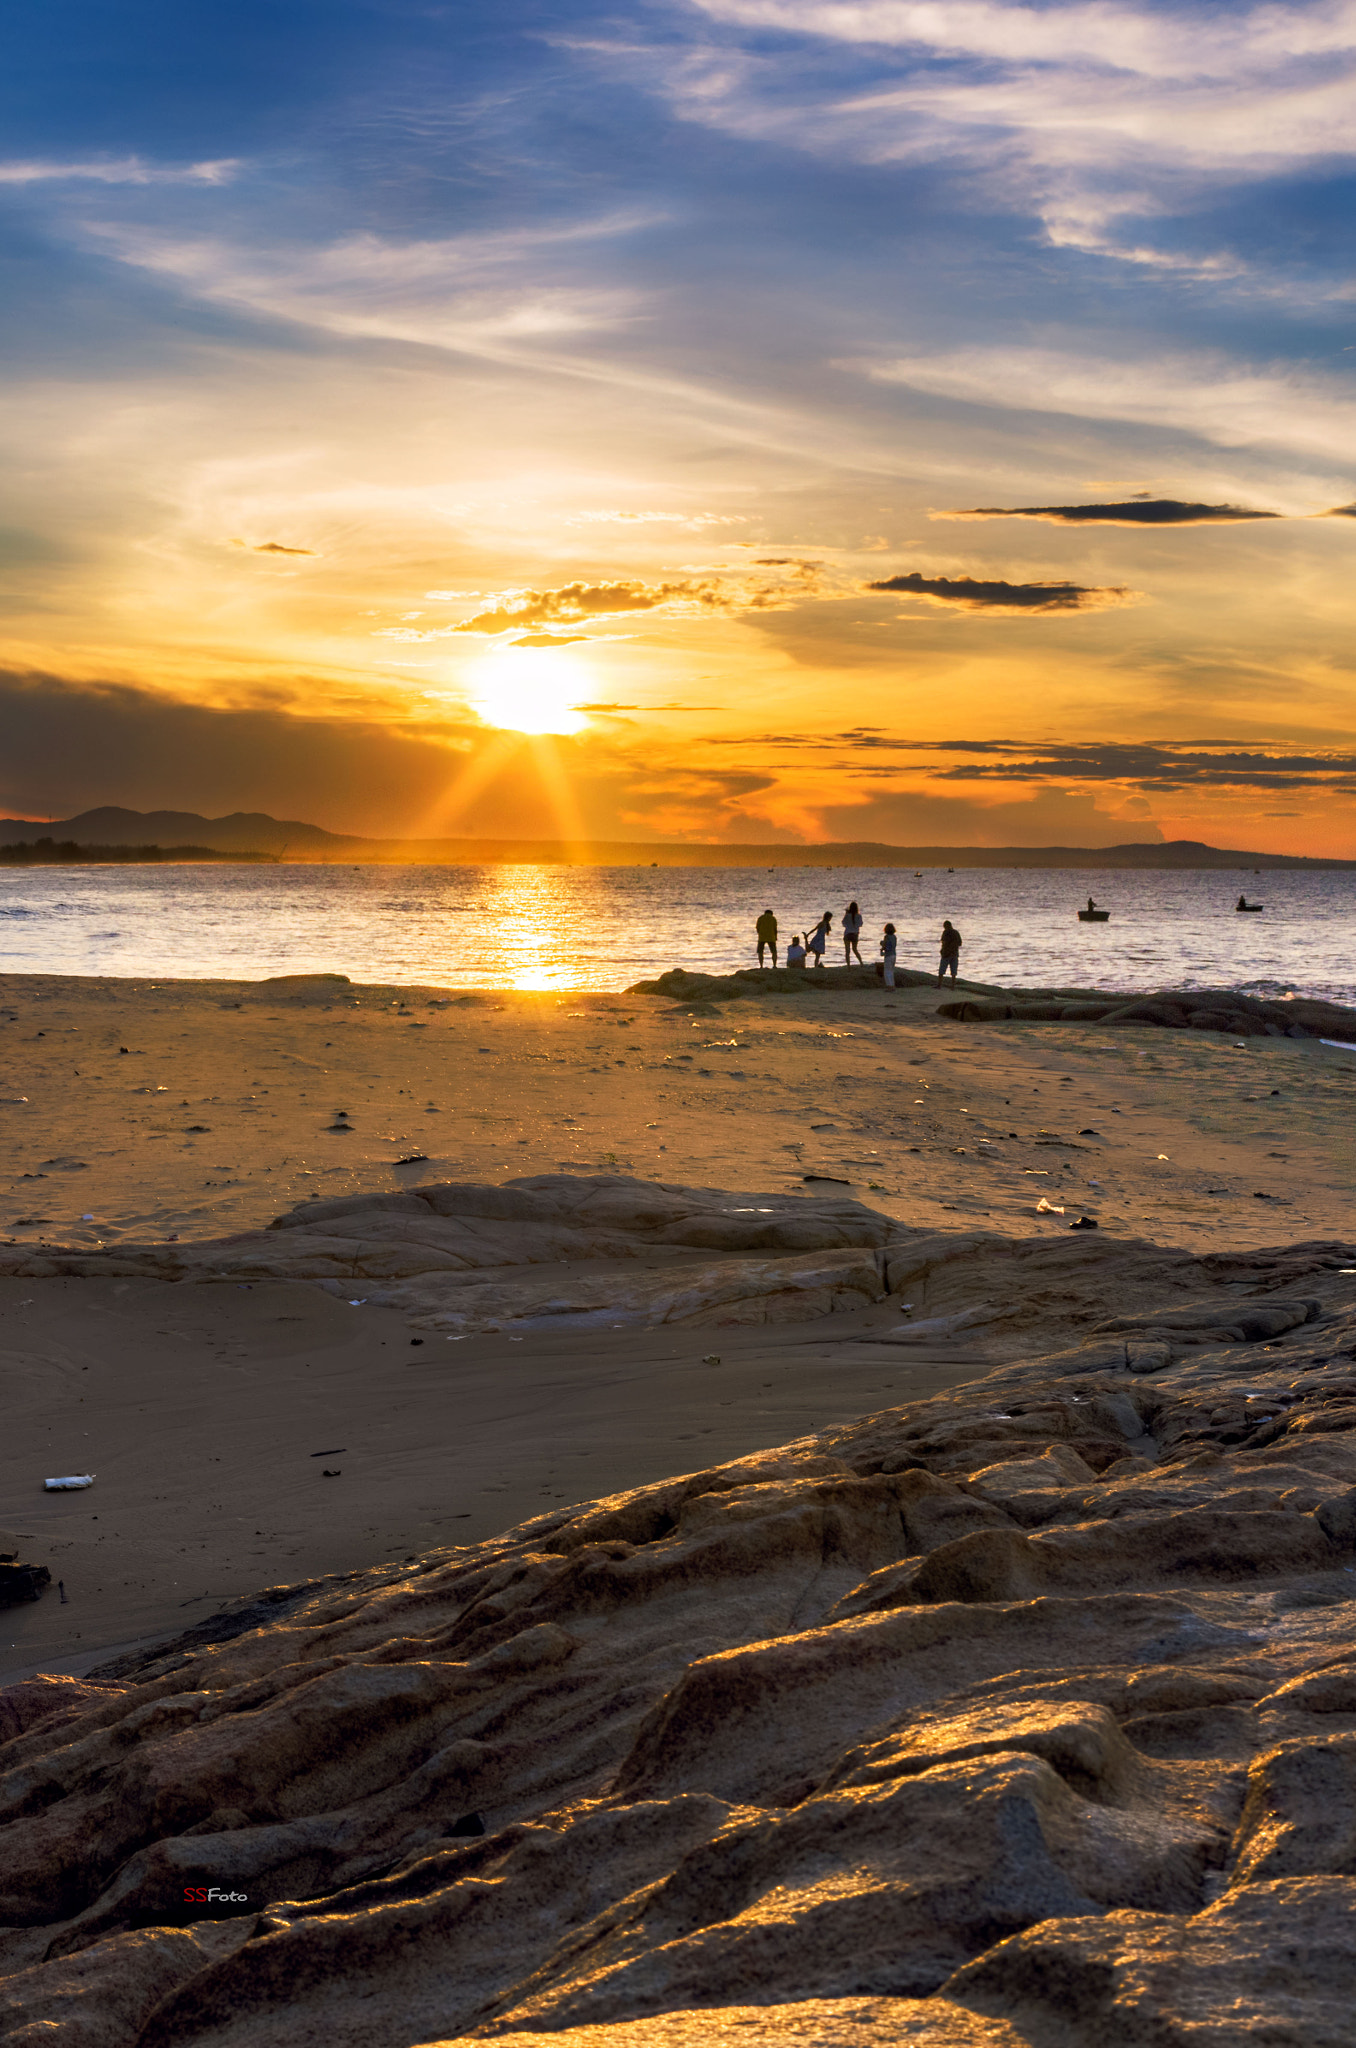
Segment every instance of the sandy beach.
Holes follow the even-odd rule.
[[[795,1190],[822,1174],[910,1226],[940,1228],[980,1216],[996,1231],[1057,1227],[1034,1214],[1041,1195],[1095,1212],[1101,1225],[1198,1250],[1344,1232],[1349,1226],[1356,1057],[1315,1042],[1036,1025],[964,1026],[939,1017],[933,989],[849,990],[694,1007],[652,996],[460,995],[433,988],[83,980],[37,976],[0,978],[0,1109],[5,1140],[0,1242],[112,1245],[127,1239],[211,1237],[260,1225],[301,1199],[448,1179],[493,1181],[544,1171],[619,1171],[698,1186]]]
[[[7,1246],[88,1250],[213,1240],[259,1227],[310,1199],[565,1172],[787,1196],[849,1195],[908,1229],[1059,1238],[1085,1210],[1104,1234],[1198,1253],[1356,1235],[1351,1186],[1353,1059],[1316,1042],[1026,1025],[966,1026],[938,1017],[934,990],[839,990],[694,1007],[652,996],[460,995],[342,983],[213,984],[13,978],[1,983]],[[985,1344],[949,1336],[901,1354],[859,1344],[898,1318],[889,1306],[774,1327],[622,1329],[473,1335],[452,1346],[399,1310],[287,1279],[170,1282],[110,1274],[0,1279],[7,1423],[0,1505],[0,1548],[48,1563],[55,1585],[37,1605],[10,1610],[0,1640],[4,1673],[84,1669],[115,1649],[171,1632],[262,1586],[361,1568],[440,1544],[479,1541],[558,1500],[594,1497],[769,1446],[975,1375],[990,1362]],[[95,1471],[89,1492],[45,1495],[45,1476]]]

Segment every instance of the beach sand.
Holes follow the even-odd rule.
[[[0,1116],[5,1134],[0,1240],[77,1247],[208,1239],[259,1226],[309,1197],[570,1171],[748,1191],[846,1193],[915,1229],[1055,1235],[1086,1210],[1106,1232],[1197,1252],[1356,1236],[1351,1169],[1356,1057],[1309,1041],[1029,1024],[962,1025],[937,1017],[934,990],[836,990],[692,1008],[651,996],[467,995],[343,984],[155,983],[32,976],[0,980]],[[51,1566],[53,1590],[0,1619],[0,1675],[87,1668],[116,1648],[171,1633],[254,1590],[484,1537],[556,1502],[588,1498],[724,1460],[974,1376],[988,1359],[961,1339],[900,1355],[854,1342],[898,1318],[889,1311],[719,1332],[674,1328],[421,1340],[396,1310],[349,1304],[304,1282],[163,1282],[112,1277],[0,1280],[5,1439],[0,1478],[0,1548]],[[88,1492],[45,1495],[46,1475],[97,1472]]]

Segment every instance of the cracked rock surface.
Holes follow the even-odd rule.
[[[839,1245],[885,1253],[940,1313],[977,1294],[1006,1309],[1003,1364],[973,1383],[734,1462],[537,1517],[488,1542],[263,1594],[156,1651],[0,1693],[0,2042],[72,2041],[80,2047],[403,2048],[442,2041],[561,2042],[564,2048],[676,2048],[708,2043],[932,2044],[932,2048],[1350,2048],[1356,1989],[1356,1321],[1346,1244],[1202,1260],[1127,1245],[956,1238]],[[331,1216],[260,1235],[286,1245],[335,1226]],[[1135,1352],[1147,1329],[1158,1333],[1149,1370]]]

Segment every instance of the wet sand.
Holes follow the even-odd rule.
[[[563,1171],[619,1171],[692,1185],[813,1192],[817,1173],[850,1183],[852,1195],[917,1228],[1053,1234],[1085,1209],[1108,1231],[1199,1251],[1356,1235],[1351,1168],[1356,1059],[1313,1042],[1039,1025],[963,1026],[936,1017],[933,991],[862,991],[742,1001],[710,1014],[649,997],[453,996],[439,990],[7,978],[0,985],[0,1239],[38,1246],[207,1238],[258,1225],[311,1195]],[[237,1285],[56,1278],[0,1282],[0,1339],[6,1424],[0,1474],[0,1547],[48,1564],[67,1592],[0,1616],[0,1673],[87,1667],[116,1647],[177,1629],[258,1588],[487,1536],[556,1501],[586,1498],[728,1458],[975,1375],[987,1360],[955,1344],[901,1357],[853,1341],[894,1319],[888,1309],[775,1328],[497,1336],[422,1345],[395,1311],[349,1306],[302,1282]],[[77,1469],[100,1474],[88,1493],[44,1495],[43,1477]]]

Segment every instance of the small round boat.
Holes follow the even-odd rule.
[[[1109,921],[1111,913],[1105,910],[1091,909],[1077,911],[1077,915],[1079,922],[1098,923]]]

